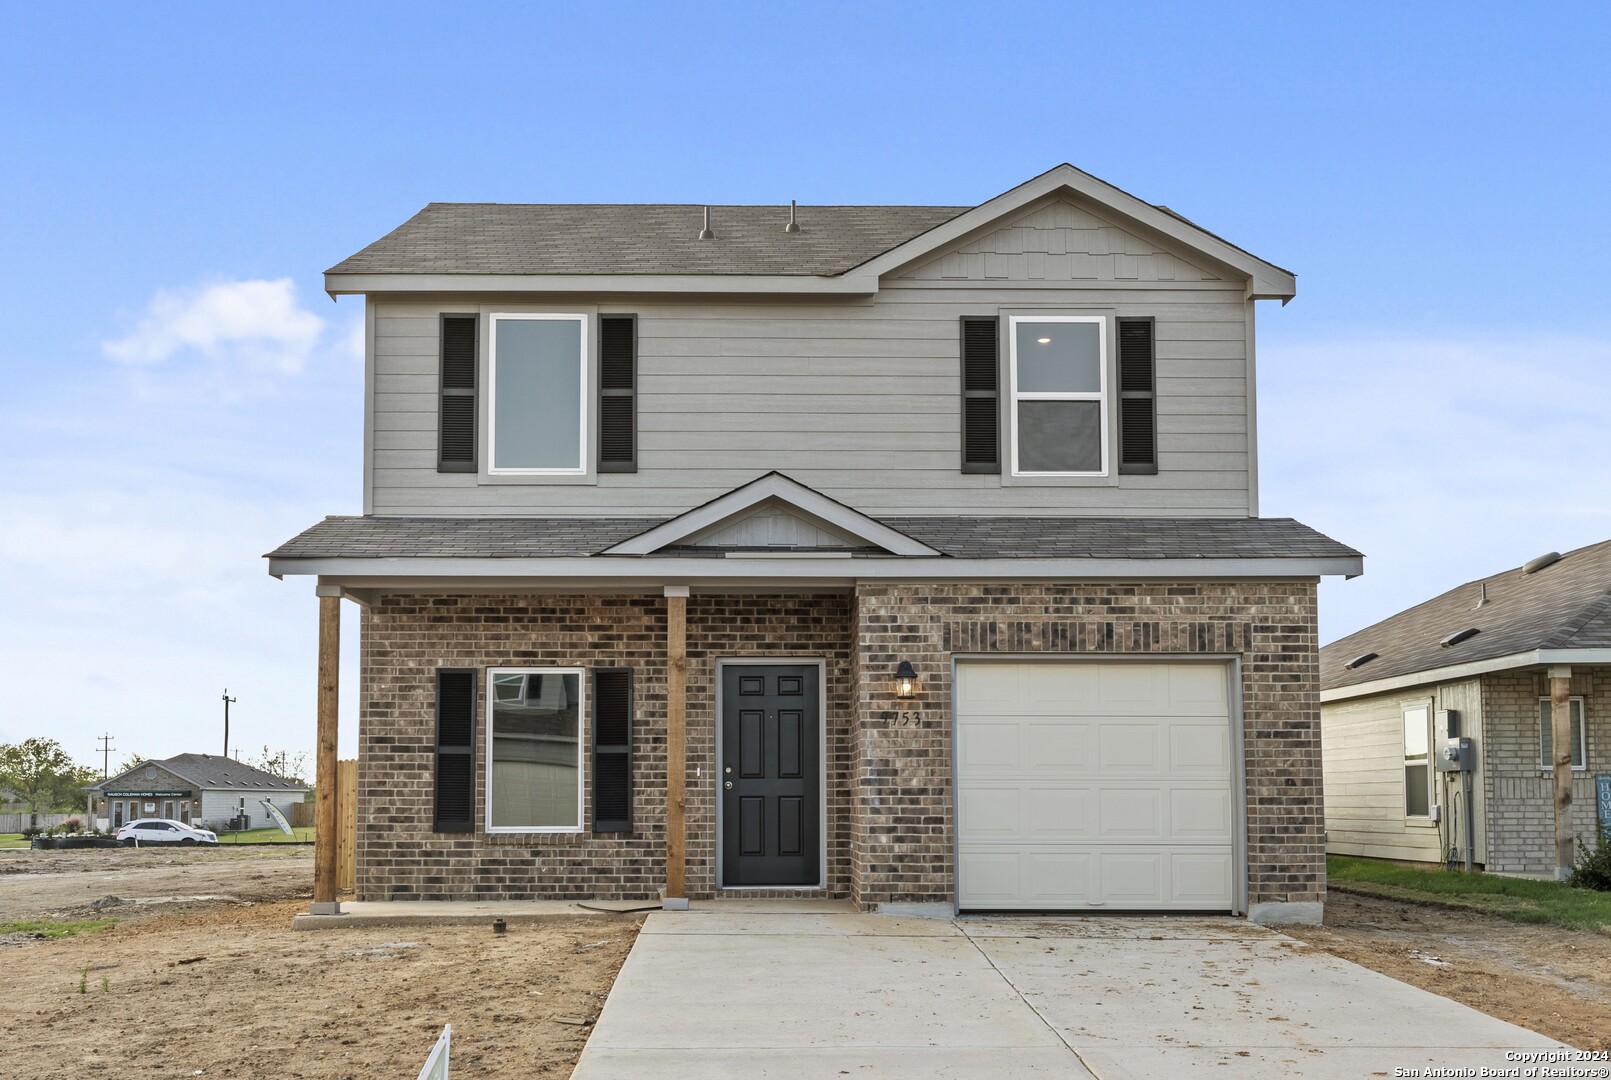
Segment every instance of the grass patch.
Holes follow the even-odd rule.
[[[1485,913],[1520,923],[1545,924],[1603,933],[1611,926],[1611,893],[1578,889],[1556,882],[1508,877],[1477,872],[1469,873],[1404,866],[1379,860],[1330,855],[1327,860],[1329,881],[1353,890],[1393,899],[1435,904]]]
[[[118,920],[108,918],[104,919],[70,920],[34,919],[0,921],[0,935],[20,933],[41,935],[50,939],[66,938],[79,934],[97,933],[110,929]]]
[[[0,850],[7,849],[26,849],[30,847],[29,842],[19,833],[0,833]]]
[[[305,843],[314,841],[314,827],[293,828],[293,835],[288,836],[277,827],[271,827],[235,832],[218,832],[220,844],[241,843]]]

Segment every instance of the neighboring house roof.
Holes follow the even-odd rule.
[[[182,754],[166,759],[145,761],[124,772],[89,786],[86,790],[97,790],[113,786],[150,766],[162,768],[199,788],[211,790],[269,790],[308,791],[307,785],[278,777],[230,758],[205,754]]]
[[[798,232],[787,232],[788,206],[710,205],[710,238],[700,240],[705,204],[551,204],[431,203],[396,229],[326,271],[325,288],[332,294],[395,291],[725,292],[869,294],[877,291],[880,276],[930,255],[1046,200],[1065,197],[1098,208],[1104,215],[1172,241],[1246,277],[1252,298],[1290,299],[1295,293],[1295,276],[1212,233],[1171,209],[1152,205],[1065,162],[976,206],[802,206],[797,209]]]
[[[709,208],[713,240],[698,240],[706,207],[692,204],[518,204],[432,202],[404,224],[327,271],[332,274],[391,274],[395,273],[589,275],[594,274],[839,275],[971,208],[947,206],[799,206],[799,233],[785,233],[790,208],[776,205],[714,205]]]
[[[947,556],[974,559],[1013,558],[1189,559],[1202,558],[1361,558],[1360,553],[1292,519],[948,516],[878,518],[883,525]],[[268,554],[271,559],[363,559],[583,557],[597,554],[665,523],[660,519],[622,518],[407,518],[330,516]],[[713,552],[681,547],[661,548],[659,555],[709,556]],[[888,557],[885,552],[867,549],[866,554]]]
[[[1527,574],[1521,566],[1464,584],[1330,644],[1320,650],[1321,691],[1366,686],[1486,661],[1508,660],[1497,667],[1553,662],[1569,663],[1571,650],[1611,649],[1611,540],[1571,551],[1555,562]],[[1448,637],[1473,628],[1480,632],[1448,646],[1440,644]],[[1371,652],[1378,656],[1350,670],[1347,663]]]

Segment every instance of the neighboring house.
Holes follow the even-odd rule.
[[[845,896],[867,908],[1239,911],[1261,919],[1318,918],[1324,890],[1316,653],[1316,579],[1362,571],[1360,554],[1291,520],[1258,517],[1254,389],[1254,302],[1294,296],[1293,275],[1066,164],[976,207],[434,204],[326,274],[328,292],[366,296],[364,515],[329,518],[269,554],[271,574],[314,576],[321,601],[321,790],[334,772],[336,636],[342,597],[362,610],[357,879],[359,898],[665,897]],[[334,870],[320,867],[315,910],[334,910]]]
[[[290,819],[292,805],[302,802],[309,789],[299,781],[283,779],[226,757],[203,754],[184,754],[164,759],[143,762],[119,774],[87,787],[90,817],[103,820],[114,829],[133,819],[158,817],[220,829],[242,817],[248,829],[275,825],[261,801],[267,799]]]
[[[1556,849],[1552,767],[1554,696],[1569,698],[1573,830],[1592,846],[1596,825],[1595,773],[1611,771],[1611,542],[1604,542],[1473,581],[1326,646],[1320,651],[1328,850],[1335,853],[1431,862],[1443,861],[1453,847],[1463,862],[1467,819],[1473,827],[1473,862],[1497,873],[1550,874],[1555,871]],[[1471,808],[1467,818],[1461,773],[1440,771],[1437,762],[1451,736],[1472,739]]]

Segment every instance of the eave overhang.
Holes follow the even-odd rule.
[[[713,274],[697,275],[646,275],[618,274],[565,275],[386,273],[325,273],[325,291],[333,298],[342,295],[400,293],[407,294],[620,294],[868,296],[878,292],[878,277],[858,271],[838,276]]]
[[[1598,665],[1611,664],[1611,648],[1537,649],[1415,672],[1362,683],[1322,690],[1320,696],[1322,703],[1341,701],[1382,693],[1444,683],[1494,672],[1551,665]]]

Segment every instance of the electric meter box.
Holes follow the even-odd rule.
[[[1475,758],[1474,742],[1469,737],[1449,738],[1437,755],[1436,768],[1438,772],[1470,772],[1474,770]]]

